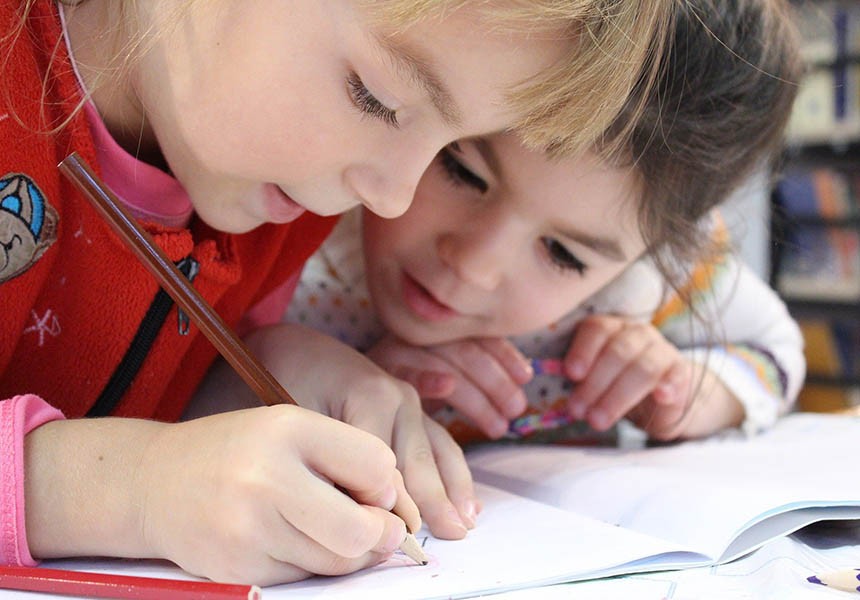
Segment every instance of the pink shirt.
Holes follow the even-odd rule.
[[[185,228],[193,216],[193,206],[185,190],[175,178],[161,170],[137,159],[125,151],[112,137],[92,102],[85,104],[85,110],[93,137],[103,179],[139,220],[156,222],[170,227]],[[278,323],[285,312],[299,275],[285,283],[248,311],[237,329],[240,336],[259,327]]]
[[[30,394],[19,396],[0,402],[0,487],[0,523],[2,523],[2,536],[0,536],[0,563],[13,565],[34,566],[36,562],[31,555],[27,543],[25,524],[24,479],[24,437],[32,430],[49,421],[63,418],[62,413],[37,396]]]

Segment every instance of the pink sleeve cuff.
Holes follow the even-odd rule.
[[[64,418],[63,414],[38,396],[30,394],[17,396],[0,402],[0,487],[0,516],[2,527],[0,534],[0,564],[10,565],[33,566],[38,563],[32,557],[28,548],[25,523],[24,490],[24,437],[32,430],[47,422]]]

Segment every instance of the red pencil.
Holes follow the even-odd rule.
[[[0,566],[0,588],[95,598],[103,598],[144,600],[259,600],[263,597],[260,588],[253,585],[225,584],[208,581],[194,581],[107,574],[35,567]]]

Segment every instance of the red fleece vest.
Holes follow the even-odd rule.
[[[64,43],[56,7],[51,0],[36,1],[22,28],[19,0],[0,0],[2,95],[0,99],[0,361],[0,399],[27,392],[39,394],[70,417],[84,416],[103,392],[128,351],[159,289],[157,283],[89,204],[59,172],[56,164],[74,150],[97,169],[93,144],[80,103],[81,97]],[[263,226],[243,235],[218,233],[196,220],[189,229],[172,229],[150,224],[146,228],[173,261],[192,256],[201,266],[193,284],[231,326],[235,327],[242,314],[292,274],[296,273],[329,232],[335,220],[307,214],[292,224]],[[131,383],[111,414],[170,420],[176,420],[217,353],[193,323],[186,336],[181,334],[176,306],[172,307]],[[61,125],[59,132],[46,133]]]

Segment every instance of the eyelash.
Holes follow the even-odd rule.
[[[488,184],[459,161],[449,149],[445,148],[440,153],[439,157],[444,171],[450,180],[457,186],[463,185],[471,187],[483,194],[488,191]],[[541,241],[552,265],[565,272],[574,271],[583,276],[588,266],[580,260],[561,243],[551,238],[543,237]],[[452,148],[456,148],[456,144],[452,144]]]
[[[367,88],[362,81],[358,74],[351,72],[347,78],[347,86],[350,97],[354,105],[363,113],[380,120],[392,127],[399,128],[396,112],[382,104]]]
[[[551,238],[543,237],[541,241],[553,265],[564,271],[576,271],[580,276],[584,275],[587,270],[587,265],[580,260],[562,244],[556,240]]]
[[[474,188],[482,194],[488,192],[488,185],[483,179],[476,175],[459,161],[448,148],[444,148],[440,153],[440,160],[444,171],[452,182],[456,185],[465,185]]]

